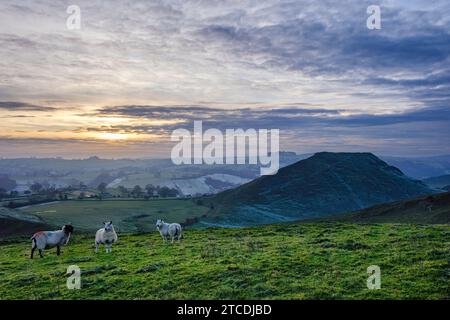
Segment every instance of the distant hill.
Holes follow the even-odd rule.
[[[450,173],[450,155],[440,155],[442,156],[418,157],[405,158],[403,157],[380,156],[381,159],[394,166],[400,168],[405,175],[418,179],[422,179],[437,176],[448,174]]]
[[[50,184],[57,187],[78,186],[82,183],[96,189],[102,181],[112,188],[122,185],[130,189],[137,185],[144,187],[148,184],[178,188],[185,195],[216,193],[231,187],[235,187],[259,176],[260,170],[259,165],[174,165],[170,159],[103,159],[94,156],[87,159],[72,160],[57,158],[34,158],[0,159],[0,187],[8,191],[13,189],[22,192],[27,190],[35,182]],[[294,163],[309,156],[308,154],[298,155],[293,152],[282,152],[279,159],[281,167]]]
[[[264,176],[235,189],[225,191],[205,200],[212,209],[209,215],[202,223],[208,225],[247,225],[304,219],[331,215],[336,213],[354,211],[377,204],[406,199],[436,192],[419,181],[407,177],[398,169],[389,165],[370,153],[335,153],[323,152],[279,170],[278,174],[271,176]]]
[[[105,183],[107,185],[114,181],[117,178],[110,175],[110,174],[106,172],[102,172],[102,173],[90,182],[89,182],[88,186],[95,188],[97,188],[101,183]]]
[[[433,177],[426,179],[423,180],[424,183],[433,188],[440,188],[442,189],[447,186],[450,185],[450,175],[443,175],[441,176]]]
[[[423,196],[404,201],[398,201],[390,203],[378,205],[348,214],[338,215],[324,219],[330,221],[374,223],[421,223],[426,224],[430,223],[439,224],[446,224],[450,223],[450,192],[445,193],[437,194],[427,196]]]

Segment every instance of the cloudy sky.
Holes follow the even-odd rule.
[[[203,120],[205,128],[280,128],[281,149],[305,153],[320,151],[369,151],[384,155],[420,156],[450,153],[450,1],[346,1],[220,0],[108,1],[0,0],[0,157],[39,156],[86,157],[94,154],[104,157],[170,157],[170,133],[177,128],[192,128],[193,120]],[[381,7],[381,30],[370,30],[366,27],[367,7],[373,4]],[[81,10],[81,29],[67,29],[67,7],[77,5]]]

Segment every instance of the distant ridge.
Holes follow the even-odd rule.
[[[426,179],[423,180],[424,183],[433,188],[440,188],[442,189],[449,185],[450,185],[450,175],[443,175],[441,176],[433,177]]]
[[[226,191],[207,199],[212,210],[203,223],[207,225],[248,225],[281,221],[288,221],[328,216],[333,214],[358,210],[377,204],[406,199],[422,195],[435,193],[436,191],[428,187],[420,181],[412,179],[406,176],[398,169],[381,160],[371,153],[339,153],[321,152],[279,170],[275,176],[264,176],[235,189]]]
[[[378,205],[351,213],[332,216],[323,220],[327,221],[355,222],[362,223],[406,223],[429,224],[446,224],[450,223],[450,192],[417,197],[409,200],[399,201]],[[318,220],[311,220],[316,222]]]

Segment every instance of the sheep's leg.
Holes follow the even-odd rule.
[[[33,259],[34,253],[36,249],[36,247],[32,247],[30,258]]]
[[[99,245],[99,243],[97,242],[95,242],[95,253],[98,253]]]
[[[39,254],[42,259],[44,257],[43,252],[45,250],[41,249],[37,249],[39,250]]]
[[[61,251],[60,248],[61,250],[60,246],[57,246],[57,256],[60,256]]]
[[[111,249],[111,245],[106,245],[106,253],[110,253],[112,250]]]
[[[175,236],[172,236],[171,243],[173,244]]]

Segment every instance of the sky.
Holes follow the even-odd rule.
[[[322,151],[367,151],[382,155],[417,156],[450,154],[450,2],[446,0],[431,1],[346,1],[221,0],[109,1],[0,0],[0,157],[51,157],[80,158],[95,155],[108,158],[170,157],[172,131],[179,128],[193,129],[193,120],[202,120],[204,128],[280,129],[280,150],[308,153]],[[381,12],[381,29],[369,30],[366,25],[369,5],[379,5]],[[71,4],[80,7],[80,30],[67,28],[67,9]]]

